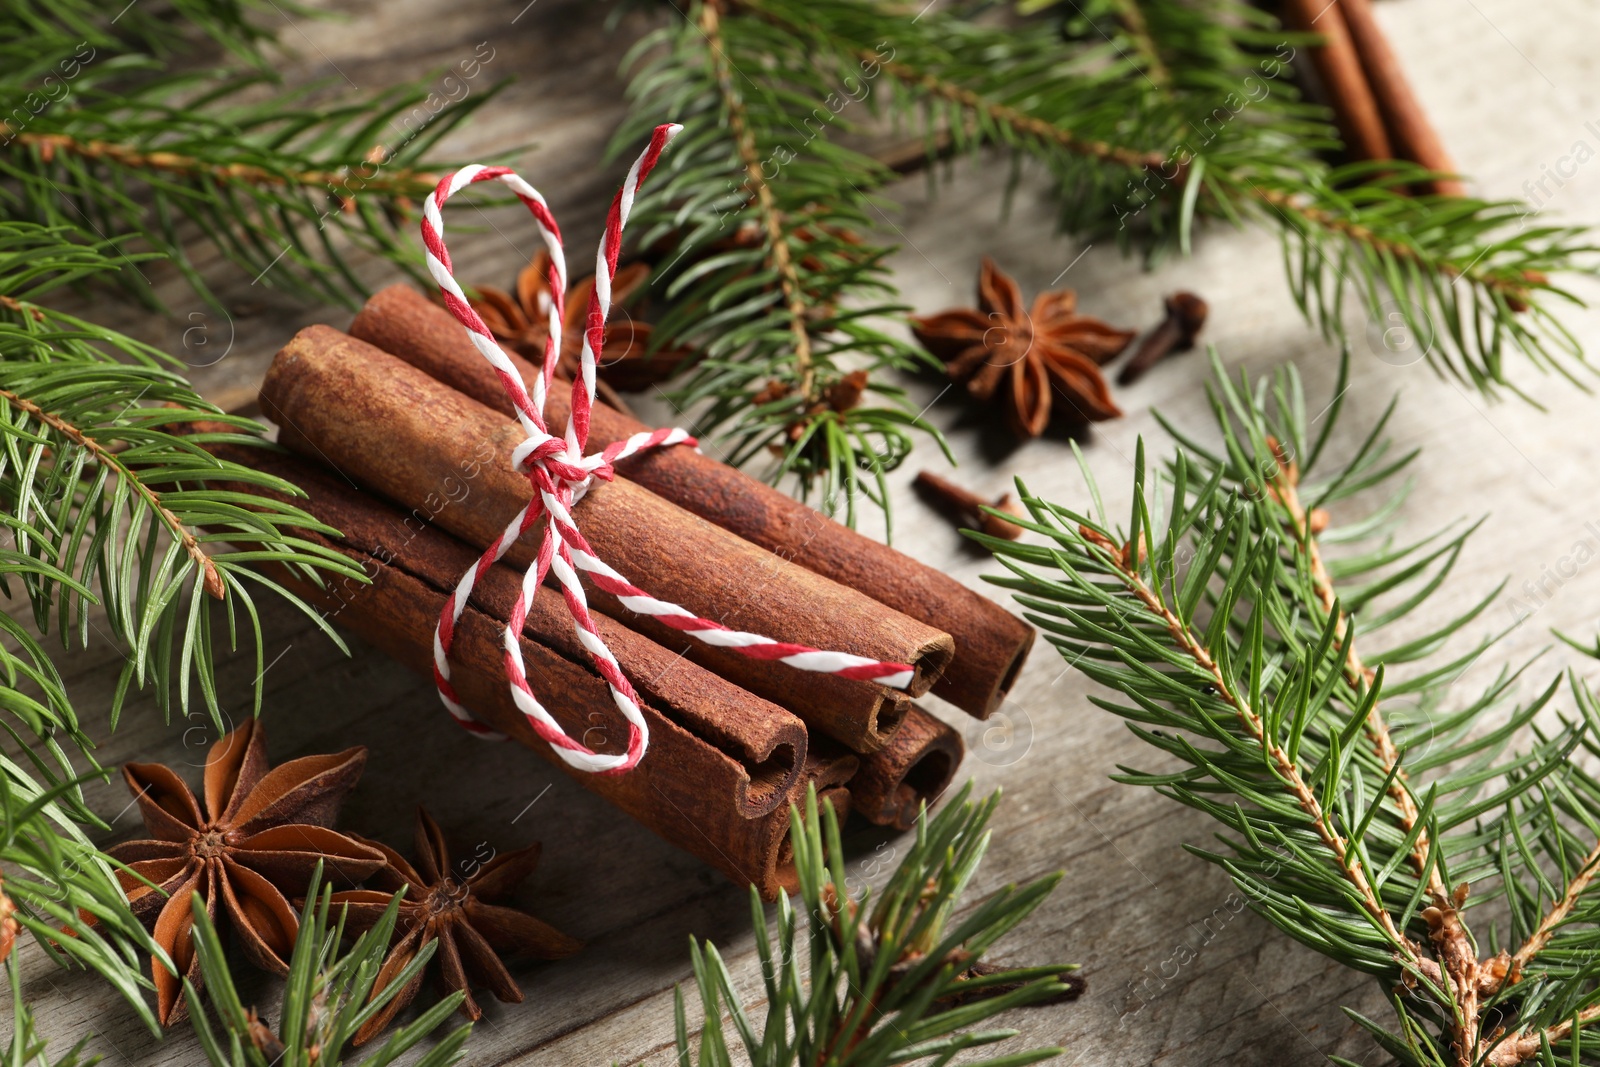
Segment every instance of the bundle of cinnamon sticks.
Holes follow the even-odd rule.
[[[639,694],[650,729],[649,752],[635,769],[619,775],[569,774],[660,835],[769,897],[789,886],[793,872],[787,849],[788,806],[812,784],[841,816],[852,811],[877,824],[908,828],[922,802],[939,796],[964,756],[959,733],[911,701],[929,690],[975,716],[986,717],[1001,703],[1033,642],[1032,628],[990,600],[698,451],[674,446],[620,461],[615,481],[595,483],[572,511],[597,554],[652,593],[737,630],[914,666],[907,692],[718,650],[639,614],[593,587],[588,592],[603,638]],[[411,288],[395,286],[372,297],[347,334],[323,325],[305,328],[278,354],[261,389],[261,405],[291,455],[215,443],[228,457],[289,479],[309,495],[299,504],[344,536],[322,540],[362,565],[371,582],[318,586],[282,569],[273,575],[398,661],[431,677],[435,625],[449,591],[532,493],[508,459],[522,435],[496,376],[452,317]],[[546,587],[537,593],[520,641],[530,685],[568,734],[599,753],[623,750],[628,728],[578,639],[559,591]],[[537,543],[534,530],[481,579],[456,630],[451,676],[461,700],[480,720],[566,768],[526,723],[506,684],[501,636]],[[592,451],[644,429],[630,417],[597,406],[588,439]],[[549,424],[565,425],[572,394],[557,380],[546,405]],[[442,708],[418,709],[449,730]],[[538,371],[518,360],[527,381]]]
[[[1437,172],[1455,174],[1456,166],[1413,91],[1396,56],[1378,24],[1370,0],[1284,0],[1284,23],[1293,30],[1319,34],[1322,40],[1310,53],[1322,94],[1332,111],[1347,153],[1355,160],[1405,159]],[[1452,177],[1431,180],[1424,191],[1440,195],[1463,196],[1465,185]]]

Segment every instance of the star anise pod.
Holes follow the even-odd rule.
[[[204,767],[203,806],[182,779],[165,765],[131,763],[122,770],[153,838],[122,843],[108,853],[129,868],[116,872],[134,915],[148,928],[182,974],[200,988],[201,977],[192,939],[192,898],[198,892],[214,924],[220,902],[247,957],[258,967],[283,975],[298,931],[298,918],[287,897],[304,894],[319,860],[326,875],[355,883],[384,867],[384,854],[330,828],[340,805],[363,771],[367,750],[357,747],[338,754],[309,756],[269,769],[262,725],[252,719],[212,745]],[[170,1025],[185,1015],[180,978],[154,959],[152,969],[161,1024]]]
[[[612,281],[613,313],[606,325],[601,349],[597,354],[598,372],[602,380],[619,391],[642,391],[670,377],[697,354],[686,348],[666,347],[648,353],[652,325],[618,313],[618,307],[645,282],[651,270],[645,264],[635,263],[619,268]],[[478,299],[470,302],[497,339],[536,364],[543,360],[550,306],[549,255],[542,249],[517,276],[515,296],[490,286],[478,286]],[[594,281],[592,274],[571,284],[566,298],[558,376],[571,381],[578,373],[586,318]]]
[[[1135,332],[1115,329],[1102,321],[1076,312],[1076,294],[1071,290],[1044,291],[1035,298],[1031,309],[1025,308],[1018,284],[986,256],[979,273],[977,309],[952,309],[912,320],[914,335],[933,354],[946,361],[949,377],[964,384],[973,398],[986,403],[998,396],[1013,430],[1020,438],[1040,436],[1050,421],[1055,393],[1078,423],[1120,416],[1099,367],[1125,349]]]
[[[483,1014],[471,991],[473,986],[487,987],[502,1003],[520,1003],[524,996],[500,959],[503,954],[550,960],[571,956],[583,944],[530,915],[501,904],[535,869],[541,852],[539,843],[512,852],[496,854],[484,862],[464,861],[458,869],[452,866],[443,833],[431,817],[419,807],[414,845],[418,860],[415,868],[394,850],[377,842],[366,842],[386,855],[389,864],[374,876],[372,888],[332,894],[332,906],[346,905],[346,929],[356,933],[369,928],[382,916],[396,890],[405,889],[395,926],[395,941],[378,974],[371,996],[375,997],[387,988],[425,945],[437,940],[435,954],[445,986],[466,993],[460,1011],[475,1021]],[[419,971],[401,992],[359,1030],[353,1044],[362,1044],[383,1030],[417,994],[424,975]]]

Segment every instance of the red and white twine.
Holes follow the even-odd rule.
[[[450,679],[449,655],[455,630],[478,579],[542,518],[548,518],[536,558],[524,575],[521,594],[504,631],[505,664],[513,698],[533,729],[567,764],[587,772],[613,775],[634,768],[646,751],[649,729],[639,707],[639,697],[596,630],[578,571],[633,612],[648,615],[714,646],[732,648],[754,658],[777,660],[796,668],[905,688],[913,678],[912,666],[800,645],[732,629],[644,592],[595,555],[570,513],[595,479],[612,480],[615,462],[646,449],[697,442],[682,429],[658,429],[615,442],[594,455],[585,455],[596,382],[596,353],[601,349],[623,229],[639,187],[681,126],[658,126],[611,204],[598,254],[581,355],[580,374],[572,390],[571,413],[563,438],[550,434],[544,418],[545,400],[559,360],[567,276],[559,228],[543,197],[509,168],[471,165],[445,177],[424,203],[421,229],[428,268],[452,314],[467,328],[472,343],[495,369],[527,437],[511,454],[514,468],[526,474],[535,494],[465,575],[445,603],[434,639],[435,680],[446,709],[467,730],[490,739],[504,736],[476,721],[460,702]],[[550,257],[549,322],[542,367],[530,390],[454,279],[440,211],[451,195],[472,184],[492,180],[509,187],[532,213]],[[576,636],[591,655],[630,731],[625,753],[598,754],[568,735],[535,696],[526,677],[519,638],[537,590],[553,572],[575,623]]]

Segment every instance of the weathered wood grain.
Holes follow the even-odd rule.
[[[1106,778],[1116,765],[1157,762],[1118,723],[1087,705],[1084,683],[1041,647],[1001,718],[980,724],[948,711],[974,749],[964,773],[1008,794],[976,893],[1062,867],[1068,876],[1026,929],[999,948],[1003,958],[1081,960],[1091,987],[1083,1001],[1009,1018],[1029,1042],[1061,1042],[1069,1065],[1314,1063],[1329,1055],[1382,1063],[1339,1007],[1384,1016],[1382,991],[1238,911],[1228,880],[1179,849],[1212,831],[1203,817]],[[575,960],[520,969],[526,1003],[491,1007],[469,1044],[473,1066],[669,1061],[672,984],[687,977],[687,936],[713,938],[734,963],[742,989],[755,990],[746,894],[630,824],[523,750],[473,741],[448,722],[429,687],[358,645],[348,661],[289,611],[270,610],[266,718],[274,759],[365,742],[372,750],[365,779],[347,806],[344,824],[404,845],[416,803],[425,803],[468,849],[544,841],[544,863],[524,895],[535,912],[590,943]],[[1522,378],[1549,413],[1513,401],[1493,406],[1415,365],[1397,366],[1357,343],[1344,448],[1398,391],[1403,399],[1392,429],[1401,446],[1424,448],[1406,515],[1418,533],[1454,517],[1493,516],[1465,551],[1448,594],[1405,624],[1419,634],[1509,577],[1482,629],[1532,616],[1458,682],[1463,692],[1550,644],[1550,627],[1587,635],[1600,616],[1600,466],[1592,462],[1598,402],[1556,379]],[[356,2],[339,4],[345,20],[286,26],[295,81],[329,75],[369,89],[446,67],[488,40],[496,53],[479,84],[506,73],[518,79],[445,146],[461,159],[527,146],[520,169],[548,195],[575,249],[588,247],[619,171],[598,161],[622,106],[615,58],[650,17],[630,14],[615,36],[601,26],[611,6],[571,0]],[[1195,288],[1214,308],[1207,335],[1231,366],[1257,372],[1287,359],[1299,364],[1314,399],[1331,388],[1334,355],[1294,313],[1270,236],[1211,232],[1194,258],[1147,275],[1113,251],[1048,237],[1051,210],[1037,176],[1026,173],[1009,218],[997,208],[1002,168],[956,164],[939,199],[918,178],[902,183],[883,222],[907,246],[894,262],[905,296],[923,312],[970,300],[978,256],[993,253],[1029,292],[1055,284],[1077,286],[1084,309],[1121,324],[1151,324],[1165,291]],[[1487,194],[1534,196],[1571,219],[1600,218],[1600,165],[1572,165],[1578,143],[1600,148],[1593,10],[1575,0],[1529,7],[1506,0],[1394,0],[1379,11],[1447,143]],[[171,318],[117,311],[121,325],[192,357],[207,395],[229,404],[252,393],[273,351],[302,324],[347,321],[347,312],[298,308],[212,262],[206,272],[237,310],[229,320],[201,307],[171,275],[158,278]],[[91,978],[52,971],[32,945],[24,950],[25,980],[46,1034],[64,1042],[93,1027],[91,1047],[114,1065],[201,1062],[187,1032],[157,1043]],[[1084,486],[1061,440],[1007,447],[932,383],[914,383],[963,462],[957,479],[996,491],[1014,474],[1053,499],[1081,502]],[[1204,434],[1203,359],[1176,358],[1119,395],[1129,417],[1099,427],[1086,452],[1113,508],[1125,504],[1135,438],[1161,439],[1150,406]],[[102,760],[199,761],[214,732],[200,718],[166,724],[143,699],[103,739]],[[931,448],[895,477],[900,547],[976,585],[987,567],[908,487],[917,462],[935,464]],[[466,280],[504,283],[534,249],[534,231],[509,211],[476,233],[452,230],[452,250]],[[99,646],[70,660],[70,691],[89,718],[106,702],[120,657]],[[871,831],[852,838],[854,876],[881,879],[903,842]],[[255,665],[242,657],[223,672],[236,716]],[[1590,349],[1600,351],[1600,320],[1583,311],[1565,318]],[[1559,648],[1531,672],[1536,680],[1580,659]],[[96,790],[100,810],[115,812],[127,802],[119,787]],[[137,820],[125,809],[116,826],[131,835]],[[371,264],[364,276],[383,283],[389,269]]]

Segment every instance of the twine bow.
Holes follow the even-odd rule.
[[[468,166],[444,178],[424,203],[421,229],[428,269],[452,314],[465,326],[473,344],[494,368],[526,436],[510,456],[515,469],[527,476],[535,494],[459,582],[442,610],[434,642],[435,681],[444,704],[456,721],[477,736],[501,740],[504,736],[476,721],[460,702],[452,684],[448,659],[456,626],[479,578],[541,519],[548,519],[535,561],[525,572],[521,592],[503,634],[506,669],[513,699],[533,730],[569,765],[589,773],[618,774],[634,768],[647,750],[649,730],[634,689],[597,631],[578,572],[634,612],[649,615],[706,643],[797,667],[905,688],[915,675],[912,666],[774,640],[757,634],[734,630],[640,590],[596,555],[573,519],[572,509],[596,480],[611,481],[618,461],[650,448],[698,444],[684,429],[644,431],[585,456],[596,385],[596,353],[601,349],[624,227],[638,189],[681,126],[670,124],[657,127],[611,204],[600,246],[569,421],[560,438],[549,431],[544,415],[545,401],[559,361],[567,274],[559,229],[542,195],[507,167]],[[509,188],[532,213],[549,254],[549,324],[542,365],[530,393],[520,374],[456,283],[444,241],[441,209],[451,195],[479,181],[498,181]],[[533,693],[526,676],[519,640],[536,592],[550,573],[555,576],[582,642],[630,729],[625,753],[598,754],[569,736]]]

